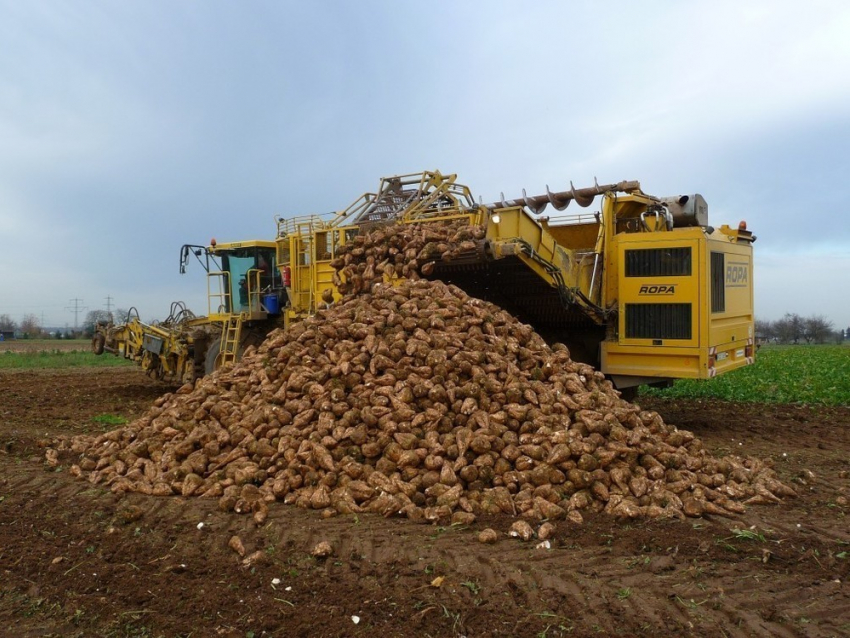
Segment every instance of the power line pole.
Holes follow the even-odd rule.
[[[110,296],[108,296],[104,299],[106,299],[106,307],[107,313],[111,313],[112,299],[114,299]]]
[[[74,305],[65,308],[69,311],[73,312],[75,316],[74,330],[76,333],[78,326],[78,316],[80,312],[84,312],[87,308],[81,305],[83,301],[82,299],[74,298],[69,303]]]

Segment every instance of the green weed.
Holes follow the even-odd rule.
[[[763,534],[747,529],[736,529],[738,528],[732,530],[733,537],[737,539],[752,540],[762,542],[767,542],[766,538]]]
[[[111,426],[117,426],[126,424],[129,420],[122,416],[107,414],[103,414],[96,416],[92,417],[92,421],[102,425]]]
[[[664,389],[641,388],[640,396],[655,396],[667,398],[712,399],[743,402],[770,403],[795,403],[815,405],[847,405],[850,401],[850,347],[834,345],[796,345],[782,346],[772,345],[763,347],[757,352],[755,364],[728,373],[710,380],[677,380],[672,387]]]
[[[122,358],[109,355],[96,355],[90,352],[49,350],[29,352],[14,352],[8,351],[0,353],[0,369],[45,369],[91,367],[109,367],[134,365],[133,363]]]

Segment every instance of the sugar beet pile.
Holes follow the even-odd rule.
[[[76,437],[57,446],[80,455],[71,471],[119,492],[216,497],[222,509],[250,513],[261,523],[271,502],[280,500],[333,514],[364,512],[406,516],[412,520],[472,522],[479,513],[505,513],[536,521],[568,518],[580,523],[583,511],[602,511],[625,518],[741,513],[746,503],[770,503],[793,494],[760,459],[711,456],[693,434],[664,423],[659,415],[622,400],[609,382],[590,366],[572,361],[565,346],[550,347],[530,328],[492,304],[469,297],[456,287],[416,278],[437,259],[450,258],[481,230],[448,225],[439,230],[424,228],[398,227],[359,237],[334,264],[344,274],[346,299],[285,331],[275,330],[259,348],[247,351],[240,362],[159,399],[145,415],[128,426],[96,437]],[[411,279],[395,287],[378,283],[394,271]]]

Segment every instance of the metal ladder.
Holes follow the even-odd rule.
[[[241,314],[232,316],[229,318],[224,328],[224,332],[221,343],[220,362],[222,366],[228,363],[234,363],[237,356],[241,334],[242,317]]]

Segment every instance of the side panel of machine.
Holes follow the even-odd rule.
[[[709,348],[708,377],[752,363],[754,355],[754,319],[752,250],[749,243],[734,243],[727,240],[710,238],[706,243],[706,290],[708,302],[704,304],[707,329],[707,339]]]

